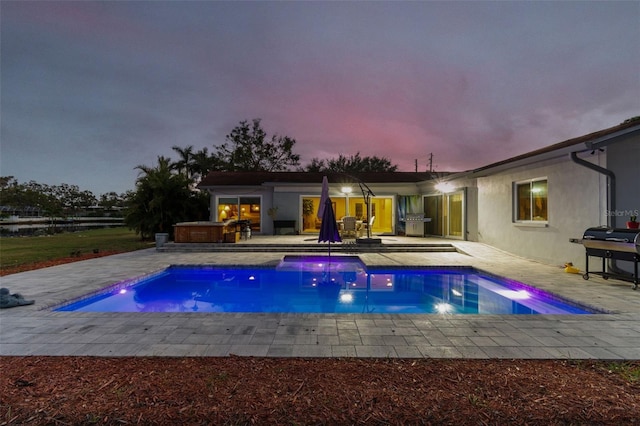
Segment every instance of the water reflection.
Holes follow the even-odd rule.
[[[98,296],[59,310],[154,312],[239,312],[348,313],[487,314],[577,314],[590,312],[561,302],[541,292],[531,291],[519,283],[502,281],[482,275],[472,269],[407,269],[365,268],[361,262],[348,262],[330,265],[317,259],[315,262],[273,268],[185,267],[170,267],[163,273],[121,290]]]

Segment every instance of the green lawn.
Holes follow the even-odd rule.
[[[154,242],[142,241],[138,235],[124,227],[117,227],[75,232],[68,232],[45,236],[21,237],[0,237],[0,269],[67,257],[81,253],[91,253],[95,250],[101,251],[114,251],[123,252],[152,247]]]

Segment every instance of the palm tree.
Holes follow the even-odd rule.
[[[188,147],[182,148],[178,146],[173,146],[172,149],[179,154],[180,158],[173,166],[177,169],[179,173],[183,174],[188,178],[186,179],[191,179],[193,174],[194,162],[193,146],[189,145]]]
[[[173,224],[182,221],[188,220],[193,211],[194,206],[192,192],[189,188],[190,181],[184,175],[173,172],[173,166],[169,158],[159,156],[157,167],[137,166],[136,168],[141,170],[141,175],[137,178],[136,189],[130,200],[130,204],[125,217],[125,222],[130,228],[135,230],[143,239],[152,237],[156,232],[162,232],[173,233]]]
[[[209,154],[208,150],[205,146],[203,149],[198,151],[193,154],[193,164],[192,169],[194,181],[198,181],[205,177],[210,171],[218,170],[222,170],[222,162],[219,158],[212,154]]]

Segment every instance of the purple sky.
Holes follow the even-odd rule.
[[[1,175],[51,184],[75,184],[96,194],[133,189],[137,175],[136,165],[155,165],[158,154],[176,158],[172,145],[214,148],[243,119],[261,118],[265,131],[295,138],[303,166],[314,157],[325,158],[356,154],[386,157],[402,171],[413,171],[416,158],[421,172],[426,170],[429,153],[433,153],[436,171],[468,170],[620,123],[640,113],[640,2],[204,2],[0,2],[1,29]]]

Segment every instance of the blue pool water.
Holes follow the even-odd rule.
[[[277,267],[201,266],[173,266],[144,278],[125,281],[96,294],[56,309],[57,311],[126,312],[248,312],[299,313],[380,313],[425,314],[443,313],[460,314],[588,314],[592,312],[520,283],[488,276],[472,268],[401,268],[367,267],[356,257],[314,257],[286,256]]]

